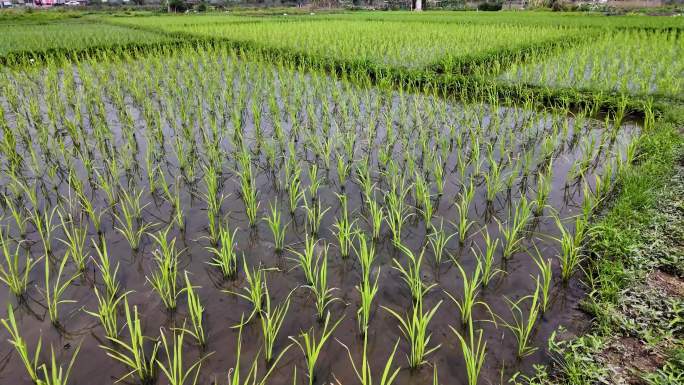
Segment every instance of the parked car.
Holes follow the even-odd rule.
[[[0,8],[12,8],[13,6],[12,2],[10,1],[3,1],[1,2],[0,3]]]
[[[64,4],[67,6],[79,6],[81,5],[80,2],[76,1],[71,0],[73,1],[68,1]]]

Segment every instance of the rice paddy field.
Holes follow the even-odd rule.
[[[0,310],[0,382],[10,384],[231,384],[503,384],[552,361],[548,342],[561,330],[577,336],[589,328],[590,318],[579,306],[587,294],[586,265],[597,256],[588,245],[597,218],[617,193],[616,180],[642,157],[640,141],[657,131],[661,110],[682,96],[681,34],[639,27],[655,23],[649,17],[634,22],[630,30],[591,27],[594,16],[538,16],[512,16],[510,21],[463,13],[472,22],[444,13],[424,14],[390,13],[375,21],[362,14],[281,17],[201,16],[84,17],[76,22],[50,21],[39,25],[3,24],[0,56],[11,57],[0,71],[0,281],[7,308]],[[591,104],[569,101],[565,93],[546,105],[534,92],[537,87],[560,92],[579,90],[596,94]],[[464,89],[454,88],[451,77],[458,76]],[[509,94],[511,85],[531,92]]]
[[[95,47],[101,48],[122,46],[135,43],[152,44],[172,41],[172,38],[152,32],[140,31],[113,25],[100,25],[92,23],[72,22],[62,22],[64,23],[34,24],[18,24],[0,25],[0,32],[4,38],[0,41],[0,57],[21,57],[32,56],[50,51],[61,51],[66,52]]]

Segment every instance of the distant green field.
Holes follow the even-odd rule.
[[[431,11],[419,13],[402,11],[394,11],[384,12],[377,11],[373,12],[363,12],[345,13],[316,16],[320,18],[362,20],[378,20],[412,22],[424,21],[446,23],[461,23],[484,24],[499,23],[521,25],[552,26],[620,28],[642,28],[665,29],[671,28],[684,29],[684,17],[678,16],[662,16],[656,17],[641,15],[617,16],[607,16],[597,13],[577,13],[565,12],[561,13],[549,12],[512,11],[490,12],[456,11]]]
[[[150,44],[171,41],[172,38],[152,32],[136,30],[124,27],[91,23],[53,23],[37,25],[0,25],[0,56],[5,56],[9,54],[16,54],[42,52],[50,50],[76,50],[93,47],[112,47],[125,44],[136,43]]]
[[[406,68],[419,68],[435,64],[449,65],[470,58],[495,53],[501,50],[515,50],[532,45],[545,43],[582,35],[579,29],[563,27],[492,25],[455,25],[426,22],[409,24],[391,21],[375,22],[344,20],[308,20],[298,19],[292,22],[230,23],[217,23],[218,18],[197,18],[162,18],[143,21],[132,19],[123,22],[143,23],[149,27],[154,27],[166,32],[181,32],[201,37],[222,38],[238,42],[246,42],[265,47],[280,48],[327,58],[338,58]]]
[[[528,62],[513,66],[503,76],[504,80],[544,86],[580,89],[587,89],[643,95],[655,94],[670,97],[684,98],[684,39],[674,32],[623,31],[604,35],[601,39],[558,52],[551,57],[545,56],[530,58]]]

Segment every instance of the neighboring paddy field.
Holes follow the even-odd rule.
[[[266,23],[240,23],[162,24],[157,27],[166,32],[180,32],[202,37],[219,38],[240,42],[248,42],[259,46],[289,49],[293,51],[326,58],[345,58],[355,61],[366,61],[377,64],[401,67],[418,68],[444,63],[445,66],[463,59],[497,52],[504,49],[513,51],[530,45],[570,38],[580,34],[577,29],[532,26],[492,25],[477,26],[465,24],[413,23],[409,25],[399,22],[378,22],[323,20],[314,20],[287,22],[280,20]],[[127,22],[136,22],[135,18]]]
[[[513,65],[502,77],[507,80],[543,86],[605,91],[645,96],[654,95],[684,99],[684,41],[678,32],[619,31],[605,36],[593,42],[566,50],[560,50],[554,55],[542,55],[538,58],[528,60],[529,64]]]
[[[638,18],[596,26],[599,16],[534,13],[370,13],[279,16],[194,15],[115,17],[94,14],[68,21],[58,17],[22,23],[17,16],[4,26],[0,52],[7,64],[0,71],[0,293],[8,304],[0,313],[0,382],[21,385],[71,385],[101,383],[192,385],[322,384],[547,384],[548,375],[571,384],[593,383],[605,373],[586,352],[608,344],[606,337],[629,329],[608,308],[619,302],[637,237],[630,232],[653,205],[655,188],[665,189],[680,141],[675,119],[682,96],[682,41],[674,19],[661,19],[673,29],[650,28],[654,18]],[[637,334],[655,346],[678,350],[682,332],[677,301],[662,305],[661,331]],[[662,373],[662,378],[673,375],[663,362]],[[573,347],[559,347],[560,335]]]
[[[11,55],[25,55],[30,56],[34,53],[41,53],[52,50],[72,51],[95,47],[115,47],[132,43],[145,44],[168,42],[173,39],[157,33],[135,30],[128,28],[110,25],[104,25],[92,23],[70,22],[66,23],[11,25],[0,25],[0,57]]]

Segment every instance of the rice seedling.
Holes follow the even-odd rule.
[[[371,228],[372,240],[379,240],[383,221],[385,220],[384,209],[381,204],[380,204],[370,197],[367,197],[366,200],[368,208],[368,221],[370,224]]]
[[[218,234],[219,243],[218,247],[206,247],[207,250],[214,255],[210,262],[206,262],[210,265],[218,268],[221,272],[224,279],[231,279],[235,277],[238,268],[237,253],[235,249],[236,243],[235,237],[238,230],[237,228],[231,233],[226,224],[219,228]]]
[[[246,261],[243,257],[243,268],[247,282],[247,286],[243,287],[244,293],[225,290],[223,291],[227,293],[236,295],[248,301],[252,304],[252,311],[247,322],[255,316],[257,317],[261,317],[264,307],[264,297],[267,291],[267,283],[264,269],[260,266],[250,270],[247,265]]]
[[[122,299],[123,299],[131,292],[125,292],[116,297],[116,293],[112,295],[105,294],[101,294],[96,285],[93,289],[98,302],[98,308],[96,312],[85,310],[86,313],[95,317],[98,319],[105,332],[105,336],[109,338],[117,338],[119,333],[118,320],[118,306]]]
[[[432,225],[431,220],[434,213],[434,208],[431,197],[428,184],[421,174],[416,172],[414,180],[414,198],[417,208],[422,214],[426,229],[430,229]]]
[[[219,175],[218,171],[214,165],[211,164],[205,167],[203,180],[206,187],[206,193],[203,194],[203,199],[207,205],[207,213],[210,223],[218,216],[220,215],[222,201],[223,202],[227,197],[219,193],[220,189]]]
[[[42,215],[37,211],[39,210],[30,211],[30,218],[41,240],[45,254],[45,255],[50,256],[52,255],[52,247],[51,245],[53,237],[53,231],[57,227],[53,225],[53,219],[57,209],[55,206],[53,209],[44,211]]]
[[[505,187],[505,181],[501,174],[501,166],[494,158],[490,156],[489,163],[490,161],[490,168],[488,172],[484,174],[484,176],[486,187],[486,199],[489,204],[493,203],[494,200],[499,192],[501,192]]]
[[[184,231],[185,225],[185,219],[181,200],[180,179],[177,177],[171,189],[166,181],[166,178],[162,170],[159,167],[158,172],[158,180],[157,184],[161,185],[164,194],[164,198],[173,209],[171,219],[178,226],[179,230]]]
[[[508,304],[513,320],[509,322],[497,315],[502,325],[511,331],[516,339],[518,344],[517,353],[518,358],[523,358],[535,352],[538,347],[532,346],[530,340],[535,329],[536,322],[540,311],[539,301],[540,293],[540,288],[538,284],[535,291],[532,295],[523,297],[516,301],[505,298]],[[527,314],[524,313],[522,306],[523,302],[530,302]]]
[[[537,176],[537,193],[534,204],[535,208],[535,215],[540,216],[543,212],[544,208],[546,207],[547,203],[552,187],[552,181],[551,168],[550,166],[547,174],[543,173],[539,173]]]
[[[95,207],[90,199],[82,193],[78,193],[79,203],[82,209],[87,215],[93,225],[94,229],[98,234],[102,234],[102,217],[106,210],[102,209],[102,210],[95,208]]]
[[[338,298],[334,297],[332,293],[337,289],[328,287],[327,254],[327,246],[322,251],[317,260],[313,270],[313,281],[311,285],[307,286],[312,292],[314,294],[317,320],[322,323],[326,310],[331,303],[335,302]]]
[[[359,293],[361,302],[357,311],[357,320],[360,333],[365,337],[367,333],[372,313],[372,304],[374,299],[378,292],[379,274],[379,270],[374,282],[371,283],[370,277],[364,277],[355,288]]]
[[[333,225],[337,231],[336,236],[338,240],[341,256],[345,258],[349,257],[351,249],[353,248],[353,236],[354,232],[353,228],[355,221],[350,221],[347,206],[347,196],[343,194],[337,196],[340,202],[340,208],[342,212],[342,215],[336,219],[336,223]]]
[[[32,358],[26,342],[20,333],[16,319],[14,315],[14,311],[10,303],[7,307],[7,318],[0,321],[10,335],[8,342],[14,347],[22,362],[27,372],[29,379],[36,384],[39,384],[41,380],[38,375],[40,368],[38,361],[40,358],[41,347],[42,338],[39,339]]]
[[[561,277],[563,282],[567,282],[572,276],[580,265],[584,258],[581,249],[580,240],[574,236],[567,230],[565,226],[558,217],[555,217],[556,225],[561,235],[555,239],[560,243],[560,251],[559,258],[561,266]]]
[[[305,198],[305,192],[301,185],[301,181],[299,175],[301,171],[299,165],[297,165],[298,171],[295,177],[291,178],[287,189],[288,191],[289,205],[290,215],[294,215],[295,211],[299,206],[300,201]]]
[[[186,270],[184,276],[185,282],[185,286],[184,290],[186,294],[188,314],[190,315],[190,322],[192,329],[185,329],[197,342],[201,348],[205,348],[207,343],[205,333],[204,323],[203,322],[205,309],[201,302],[198,293],[194,290],[200,287],[192,285],[189,279],[188,273]]]
[[[72,354],[72,358],[65,372],[62,367],[57,362],[53,346],[51,346],[50,365],[48,369],[48,363],[44,363],[40,368],[43,374],[43,379],[39,380],[38,384],[43,385],[67,385],[68,383],[70,374],[81,347],[79,343],[79,345]]]
[[[477,252],[475,248],[471,248],[471,249],[479,265],[481,265],[482,273],[481,280],[482,286],[486,288],[494,277],[503,272],[499,269],[493,268],[495,253],[499,243],[499,239],[495,237],[494,242],[486,228],[484,234],[485,248],[483,252],[478,245],[477,248]]]
[[[68,261],[68,255],[65,255],[61,260],[55,278],[54,283],[51,283],[51,273],[52,269],[50,259],[48,258],[44,258],[44,287],[41,291],[45,300],[48,311],[49,318],[54,326],[59,326],[59,306],[66,303],[75,303],[75,300],[67,300],[62,298],[67,289],[74,280],[80,276],[78,272],[69,278],[63,281],[64,269]]]
[[[321,222],[324,216],[330,209],[330,207],[326,207],[323,211],[320,200],[314,200],[312,195],[312,203],[308,203],[305,198],[303,207],[304,207],[306,214],[306,226],[307,232],[314,236],[318,235],[320,230]]]
[[[328,311],[323,324],[323,328],[319,337],[317,337],[313,327],[306,332],[302,332],[299,336],[300,340],[291,336],[289,337],[300,349],[304,355],[307,369],[308,379],[309,385],[313,385],[316,381],[315,367],[319,357],[325,344],[332,334],[342,321],[344,316],[337,320],[334,324],[330,325],[330,319],[331,315]]]
[[[270,205],[270,216],[262,218],[267,222],[270,229],[273,235],[274,239],[274,244],[275,250],[278,254],[283,251],[286,232],[286,230],[290,223],[282,225],[281,214],[277,207],[278,206],[277,199],[274,204]]]
[[[518,251],[523,240],[523,235],[524,229],[532,213],[531,206],[523,195],[514,210],[511,210],[509,218],[506,225],[499,221],[499,225],[500,231],[504,238],[503,247],[503,255],[504,259],[510,258],[514,253]]]
[[[166,362],[162,362],[160,359],[155,357],[155,361],[158,366],[159,370],[163,373],[167,380],[169,385],[181,385],[190,384],[195,385],[198,379],[202,363],[209,355],[202,357],[186,368],[184,363],[183,350],[183,342],[186,331],[185,327],[172,330],[172,341],[169,343],[163,329],[160,329],[161,342],[160,347],[163,347],[165,355]],[[194,371],[194,377],[191,376]]]
[[[401,273],[402,278],[409,288],[412,298],[414,304],[419,303],[427,292],[437,285],[433,284],[428,285],[423,282],[421,272],[421,266],[425,251],[424,247],[418,257],[408,248],[403,245],[398,245],[399,249],[408,257],[408,266],[404,267],[397,259],[393,259],[393,267]]]
[[[540,295],[541,299],[539,306],[541,314],[546,313],[550,305],[550,293],[552,281],[552,262],[550,258],[544,260],[539,250],[535,244],[534,250],[534,254],[530,254],[539,271],[538,275],[532,277],[536,282],[541,291]]]
[[[292,249],[290,250],[297,256],[296,261],[304,274],[306,281],[308,285],[313,285],[316,266],[316,262],[315,253],[318,242],[314,237],[311,237],[307,234],[305,238],[303,253]],[[326,243],[323,247],[327,250],[328,246]]]
[[[27,223],[29,222],[29,218],[25,217],[23,211],[18,208],[7,195],[4,199],[6,209],[9,211],[11,216],[14,220],[14,222],[21,238],[23,238],[26,236],[27,228]]]
[[[370,361],[368,357],[368,347],[367,336],[364,334],[364,339],[361,362],[357,368],[348,346],[337,340],[345,349],[347,352],[355,374],[358,380],[361,385],[371,385],[374,384]],[[392,364],[399,342],[397,340],[390,355],[386,360],[385,365],[378,383],[380,385],[391,385],[395,380],[401,368],[392,369]]]
[[[402,177],[398,182],[396,175],[391,179],[391,186],[389,190],[385,195],[385,202],[387,206],[387,211],[386,220],[390,228],[392,235],[393,244],[398,247],[401,243],[401,234],[403,226],[413,214],[407,213],[407,209],[405,201],[411,186],[407,186],[405,181]]]
[[[159,296],[167,310],[172,311],[176,309],[177,299],[181,292],[178,287],[178,263],[179,251],[175,249],[176,237],[169,241],[167,239],[170,226],[166,230],[160,231],[156,234],[149,234],[157,244],[158,248],[153,251],[153,255],[156,268],[149,277],[146,277],[146,281],[151,285],[153,289]]]
[[[292,346],[292,344],[286,346],[276,358],[272,360],[269,368],[260,380],[258,380],[259,371],[258,366],[259,359],[253,359],[246,376],[241,380],[240,372],[242,344],[242,330],[244,323],[244,314],[238,327],[239,328],[237,346],[235,355],[236,359],[235,366],[228,371],[228,385],[265,385],[267,380],[283,356]]]
[[[483,329],[478,330],[477,338],[475,335],[472,319],[468,323],[468,334],[465,336],[458,332],[457,330],[450,326],[450,328],[454,334],[458,337],[460,343],[461,351],[463,355],[466,366],[468,385],[477,385],[480,373],[484,365],[486,354],[486,341],[483,341]],[[435,379],[436,377],[436,370],[435,372]]]
[[[145,222],[142,222],[142,210],[149,204],[141,205],[140,200],[144,191],[140,190],[137,194],[130,194],[126,191],[122,190],[122,199],[120,207],[121,215],[115,214],[115,217],[119,224],[115,229],[120,232],[129,243],[133,251],[138,251],[142,237],[154,224]]]
[[[129,340],[128,342],[118,338],[108,337],[113,346],[100,345],[105,351],[108,356],[127,367],[129,371],[116,381],[122,381],[132,377],[137,378],[141,385],[152,385],[156,381],[157,371],[157,356],[160,345],[159,339],[154,339],[144,336],[141,321],[138,314],[137,306],[133,306],[133,311],[130,309],[127,298],[124,296],[125,324],[128,334]],[[146,349],[146,340],[152,341],[152,347]]]
[[[120,264],[117,262],[116,266],[112,269],[112,264],[109,256],[107,244],[104,240],[101,240],[101,244],[99,245],[93,240],[93,246],[95,247],[98,259],[96,261],[92,256],[93,262],[101,273],[103,283],[106,289],[105,294],[109,297],[113,297],[119,292],[119,283],[117,277]]]
[[[459,240],[462,245],[465,242],[469,229],[473,226],[475,222],[469,219],[469,209],[474,197],[474,188],[471,181],[470,186],[463,191],[465,192],[459,193],[459,202],[454,203],[458,213],[459,222],[457,227],[459,236]]]
[[[310,197],[312,202],[316,201],[318,196],[318,191],[322,183],[322,179],[318,176],[318,165],[315,163],[310,164],[308,169],[309,181],[309,185],[308,189]]]
[[[8,234],[10,229],[4,230],[4,227],[0,227],[0,248],[4,257],[5,263],[0,265],[0,281],[6,284],[11,293],[18,297],[22,297],[26,292],[30,279],[30,271],[40,262],[40,258],[34,260],[27,251],[22,258],[21,247],[21,242],[17,242],[13,251],[11,247]]]
[[[445,255],[449,256],[447,249],[447,245],[451,238],[457,235],[457,233],[452,233],[451,235],[447,235],[443,228],[443,221],[441,221],[439,228],[433,225],[432,232],[428,234],[428,243],[430,244],[436,264],[441,265],[443,261]]]
[[[448,292],[444,291],[447,296],[456,304],[460,312],[461,323],[464,327],[468,321],[472,320],[472,313],[473,309],[476,305],[480,305],[486,308],[491,314],[491,310],[486,302],[477,299],[481,282],[482,269],[482,265],[478,260],[478,262],[472,276],[469,277],[461,265],[457,261],[453,261],[459,270],[463,283],[463,294],[461,300],[458,300]]]
[[[384,306],[382,307],[396,318],[400,323],[399,328],[409,344],[410,348],[410,353],[407,358],[410,368],[415,369],[424,364],[428,355],[440,348],[441,344],[431,347],[430,346],[431,335],[427,329],[431,320],[434,316],[442,303],[440,300],[434,307],[423,312],[423,299],[414,304],[411,312],[406,314],[404,319],[398,312]]]
[[[277,338],[289,309],[291,303],[290,299],[291,291],[282,303],[272,306],[267,286],[265,292],[265,303],[261,318],[260,319],[263,337],[264,351],[264,358],[267,364],[271,364],[274,358],[274,349]]]
[[[71,257],[78,271],[82,272],[86,270],[87,257],[85,250],[86,241],[88,237],[88,231],[87,227],[78,226],[70,213],[66,221],[61,211],[58,214],[60,218],[62,231],[66,239],[59,239],[68,249]]]

